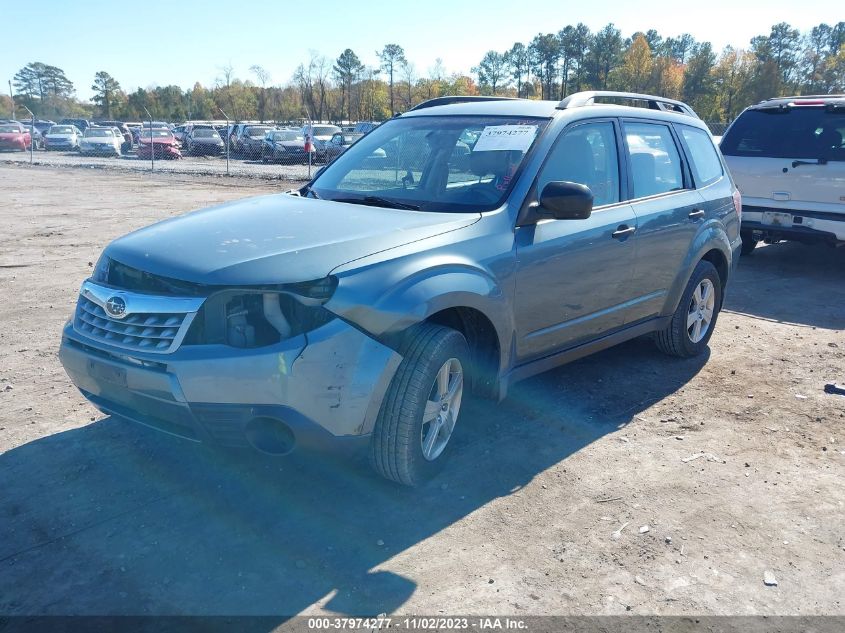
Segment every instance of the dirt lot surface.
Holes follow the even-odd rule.
[[[366,467],[301,456],[279,461],[220,456],[128,422],[98,414],[73,388],[56,358],[61,328],[73,308],[78,288],[107,241],[142,225],[205,205],[285,188],[285,183],[207,180],[96,171],[0,166],[0,503],[0,614],[284,614],[305,613],[686,614],[844,614],[845,558],[845,397],[823,393],[825,382],[845,382],[845,251],[786,244],[762,247],[740,263],[706,358],[684,361],[664,357],[646,340],[637,340],[517,385],[503,403],[470,402],[462,413],[454,458],[436,481],[414,492],[377,480]],[[776,577],[777,586],[764,585],[765,571]]]

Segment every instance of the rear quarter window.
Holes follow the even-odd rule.
[[[655,123],[626,121],[623,126],[633,181],[633,198],[640,198],[683,190],[685,188],[681,157],[668,125]]]
[[[694,179],[697,187],[703,187],[719,180],[723,174],[722,164],[709,134],[701,129],[685,126],[680,126],[681,136],[686,149]]]

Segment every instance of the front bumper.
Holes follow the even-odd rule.
[[[177,159],[182,157],[181,151],[177,147],[170,145],[156,145],[154,150],[155,154],[155,158],[170,159]],[[150,159],[153,151],[148,145],[140,145],[136,151],[136,156],[141,159]]]
[[[74,150],[78,149],[78,145],[69,141],[45,140],[45,148],[48,150]]]
[[[275,149],[273,152],[273,158],[282,162],[307,162],[308,158],[308,154],[304,149],[300,150],[284,149]]]
[[[221,146],[208,144],[194,144],[190,146],[189,153],[193,155],[218,155],[225,154],[225,146]]]
[[[101,146],[97,146],[79,147],[79,152],[81,155],[104,156],[120,156],[120,150],[111,145],[103,145]]]
[[[59,357],[68,375],[84,396],[103,412],[123,417],[189,440],[239,448],[256,444],[250,441],[250,426],[257,418],[275,420],[291,432],[295,447],[342,453],[353,452],[367,444],[382,400],[401,358],[399,354],[338,319],[314,331],[265,348],[241,349],[220,345],[184,345],[171,354],[146,354],[108,346],[76,331],[70,323],[64,328]]]

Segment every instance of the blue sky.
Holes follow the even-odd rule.
[[[364,1],[319,0],[312,3],[258,0],[220,2],[216,0],[147,0],[141,3],[125,3],[114,0],[42,0],[33,11],[28,3],[3,0],[2,21],[7,25],[0,46],[0,92],[8,93],[8,80],[28,62],[39,61],[64,68],[81,98],[89,98],[94,74],[103,69],[115,77],[126,91],[154,85],[212,85],[224,66],[231,65],[237,77],[250,79],[249,66],[259,64],[270,72],[272,84],[287,83],[297,66],[314,50],[334,60],[346,46],[353,49],[365,64],[378,65],[375,51],[388,42],[402,45],[419,75],[426,75],[436,58],[442,58],[448,72],[469,72],[488,49],[504,50],[517,41],[527,42],[539,32],[555,32],[567,24],[586,23],[593,31],[612,21],[626,35],[653,27],[664,37],[689,32],[697,39],[710,41],[718,51],[727,44],[746,48],[752,35],[767,34],[772,24],[783,20],[804,31],[821,22],[834,23],[845,18],[841,0],[716,0],[686,3],[626,0],[567,2],[560,0],[466,0]]]

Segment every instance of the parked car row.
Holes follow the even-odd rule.
[[[184,154],[194,156],[223,155],[228,150],[230,156],[267,163],[307,163],[309,159],[315,164],[324,164],[336,158],[365,134],[379,125],[374,122],[362,122],[342,128],[336,125],[318,124],[299,127],[282,127],[271,124],[237,123],[226,126],[209,123],[186,123],[174,127],[163,121],[147,121],[132,124],[114,120],[92,122],[86,119],[66,118],[57,124],[50,121],[37,121],[35,127],[11,120],[1,148],[28,150],[34,144],[34,149],[76,151],[86,155],[119,156],[129,154],[135,147],[138,157],[179,158]]]

